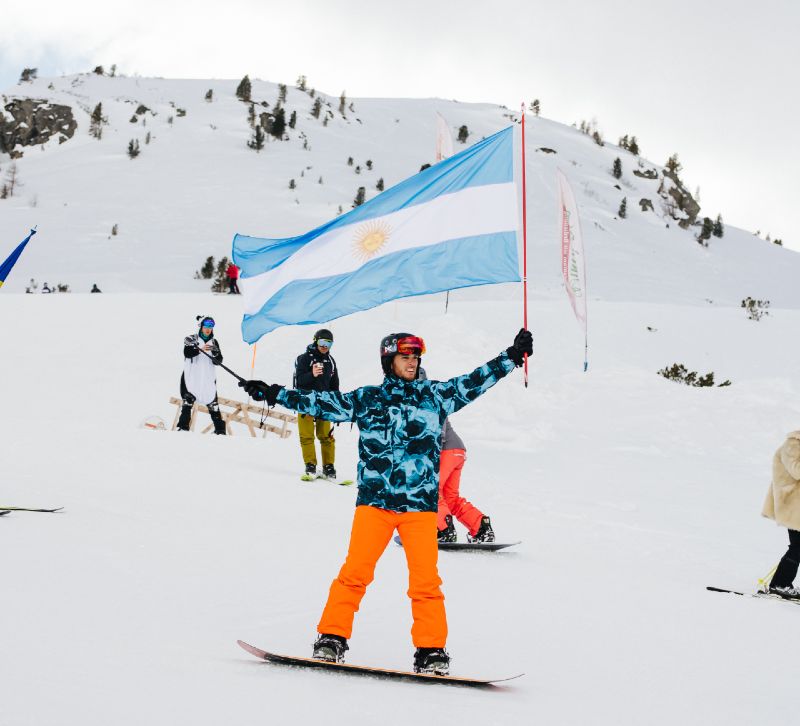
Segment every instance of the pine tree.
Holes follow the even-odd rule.
[[[296,83],[296,87],[302,91],[306,91],[307,87],[307,79],[305,75],[299,75]]]
[[[722,219],[721,214],[718,214],[713,226],[712,235],[718,238],[722,238],[724,234],[724,228]]]
[[[248,75],[245,75],[242,79],[237,87],[235,94],[238,99],[245,101],[251,101],[251,83]]]
[[[248,123],[251,128],[255,128],[256,124],[256,120],[254,104],[250,104],[248,110]]]
[[[345,91],[342,91],[340,98],[339,109],[339,113],[343,116],[345,115],[346,101],[346,96]]]
[[[676,175],[681,171],[682,167],[678,159],[677,153],[670,156],[666,164],[666,169],[672,174]]]
[[[620,179],[622,175],[622,167],[620,157],[616,157],[613,163],[612,174],[615,179]]]
[[[288,126],[293,129],[294,129],[296,124],[297,115],[295,110],[293,110],[290,116],[290,121],[289,119]]]
[[[279,104],[285,104],[287,99],[287,88],[286,84],[279,84],[278,88],[279,92],[278,100]]]
[[[202,279],[209,279],[213,276],[215,267],[214,260],[214,256],[208,256],[206,260],[200,271],[200,275]]]
[[[349,166],[353,166],[353,157],[348,157],[347,164]]]
[[[140,151],[139,144],[138,140],[132,139],[129,143],[127,153],[130,159],[134,159],[139,155]]]
[[[701,231],[696,238],[697,241],[704,246],[708,247],[708,241],[712,236],[714,228],[714,222],[708,217],[704,217],[703,219]]]
[[[286,125],[285,110],[281,107],[277,111],[275,115],[270,133],[275,139],[282,140]]]
[[[14,161],[8,168],[6,175],[6,181],[3,186],[4,194],[2,198],[12,197],[17,186],[23,186],[18,179],[18,171],[16,163]]]
[[[104,75],[104,69],[102,65],[98,65],[98,66],[94,68],[93,72],[98,75]]]
[[[618,210],[618,215],[620,219],[625,219],[627,215],[627,197],[623,197]]]
[[[261,125],[255,126],[253,137],[248,142],[248,147],[257,151],[258,153],[264,147],[265,139],[265,134]]]
[[[640,150],[639,152],[639,147],[635,136],[631,136],[629,146],[628,144],[627,150],[635,156],[639,156]]]
[[[384,191],[384,180],[381,176],[378,181],[376,185],[376,189],[381,192]]]
[[[469,135],[468,127],[466,125],[463,125],[459,128],[457,140],[463,144],[467,142],[466,141]]]
[[[316,98],[312,107],[311,115],[315,118],[319,118],[322,106],[320,98]],[[327,124],[327,116],[325,120]]]
[[[21,73],[19,81],[20,83],[25,82],[31,82],[37,78],[38,70],[37,68],[25,68]]]
[[[626,150],[629,150],[629,140],[627,134],[626,135],[620,138],[618,144],[619,147]]]
[[[102,127],[103,123],[102,108],[102,103],[98,103],[91,115],[90,130],[90,135],[99,140],[102,136]]]
[[[365,187],[361,186],[363,187],[358,187],[357,194],[355,198],[352,206],[355,208],[361,205],[365,202]]]
[[[365,163],[366,168],[371,171],[373,167],[373,165],[372,160],[368,159]]]
[[[539,99],[534,99],[534,100],[531,105],[531,109],[537,118],[540,114],[540,103]]]
[[[296,183],[294,178],[291,178],[289,184],[289,189],[293,189],[292,190],[296,188]]]

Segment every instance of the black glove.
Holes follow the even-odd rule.
[[[517,367],[523,366],[524,354],[532,355],[532,346],[533,340],[531,332],[522,327],[515,337],[513,345],[506,349],[507,354]]]
[[[262,381],[256,380],[250,380],[248,381],[240,381],[238,385],[243,388],[250,397],[257,401],[261,401],[266,400],[270,406],[274,406],[277,401],[278,392],[284,387],[276,384],[268,384]]]

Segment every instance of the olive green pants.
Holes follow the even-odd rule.
[[[322,456],[322,466],[335,463],[335,442],[333,434],[333,427],[331,422],[320,419],[316,419],[306,414],[299,414],[298,419],[298,431],[304,463],[317,465],[316,447],[314,439],[315,435],[319,439]]]

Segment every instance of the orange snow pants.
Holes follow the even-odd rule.
[[[446,528],[445,516],[451,514],[469,530],[470,534],[474,536],[477,532],[484,514],[467,500],[460,496],[459,490],[461,473],[466,460],[466,452],[462,449],[450,449],[441,451],[439,485],[439,495],[437,524],[439,531]]]
[[[317,629],[319,633],[338,635],[350,639],[354,618],[367,587],[374,578],[375,567],[396,529],[401,537],[409,571],[409,585],[407,593],[411,601],[413,622],[411,632],[414,647],[444,647],[446,643],[447,627],[443,593],[437,567],[438,553],[436,530],[436,514],[432,512],[395,512],[363,505],[356,507],[347,558],[337,577],[331,584],[329,596]]]

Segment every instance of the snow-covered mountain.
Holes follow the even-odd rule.
[[[193,275],[208,255],[228,255],[233,232],[276,235],[304,231],[347,208],[361,185],[371,197],[381,176],[388,187],[434,159],[434,111],[477,140],[512,121],[502,107],[427,100],[348,100],[343,118],[333,97],[328,125],[310,116],[310,94],[289,87],[285,108],[298,116],[288,141],[270,141],[260,153],[248,148],[247,105],[236,99],[234,81],[175,81],[85,76],[39,80],[10,90],[71,108],[78,125],[70,139],[68,121],[43,148],[27,145],[16,162],[20,187],[0,204],[0,235],[9,252],[33,223],[40,229],[0,293],[3,466],[0,505],[65,507],[60,514],[13,513],[0,517],[0,722],[4,726],[116,726],[457,723],[639,726],[792,724],[796,697],[797,605],[708,593],[707,584],[750,591],[787,548],[786,531],[759,517],[774,453],[788,431],[800,428],[798,255],[730,227],[704,248],[664,210],[657,190],[663,178],[641,177],[655,166],[561,124],[528,117],[530,324],[535,339],[527,390],[518,371],[452,418],[468,449],[461,493],[490,515],[499,538],[523,542],[498,554],[441,554],[453,674],[496,677],[525,671],[526,676],[494,692],[432,687],[281,668],[257,662],[235,646],[237,637],[288,654],[308,655],[327,590],[346,553],[356,490],[298,480],[302,464],[297,438],[220,437],[146,430],[139,423],[153,414],[172,422],[185,335],[195,331],[195,314],[213,314],[226,365],[244,375],[289,385],[294,362],[315,328],[282,327],[259,341],[257,354],[240,340],[241,299],[211,294]],[[343,390],[379,382],[378,340],[391,330],[412,330],[426,339],[425,369],[438,380],[471,370],[509,345],[521,322],[519,284],[453,291],[446,313],[443,295],[404,299],[331,322]],[[412,656],[405,556],[391,543],[357,615],[348,662],[407,669]],[[589,275],[589,371],[582,372],[583,340],[561,286],[554,188],[555,166],[569,175],[581,208]],[[695,388],[664,380],[656,371],[677,362],[732,386]],[[94,281],[112,295],[18,295],[30,277],[86,292]],[[358,432],[343,424],[336,429],[338,471],[355,473]],[[772,300],[771,314],[755,322],[739,306],[745,296]],[[89,115],[100,101],[107,120],[100,141],[89,134]],[[253,97],[274,106],[279,87],[254,80]],[[219,395],[240,397],[235,378],[221,371]],[[622,196],[628,198],[628,218],[614,219]],[[142,153],[130,160],[125,148],[138,138]],[[623,161],[622,179],[610,175],[615,157]],[[13,160],[1,155],[0,179]]]
[[[3,106],[26,97],[69,107],[78,128],[61,144],[56,134],[46,144],[14,147],[24,155],[15,161],[0,153],[0,179],[16,162],[18,184],[13,196],[0,201],[0,238],[9,250],[36,223],[40,231],[4,289],[21,292],[30,279],[69,284],[74,291],[88,291],[96,281],[104,291],[201,291],[209,284],[192,278],[207,256],[228,256],[234,232],[264,236],[299,234],[350,208],[360,185],[372,199],[380,178],[387,187],[417,172],[422,164],[435,161],[435,112],[442,113],[455,135],[466,125],[469,144],[516,121],[519,115],[499,106],[440,100],[347,99],[340,113],[340,98],[287,86],[284,108],[287,121],[296,113],[295,127],[286,129],[286,141],[270,139],[259,153],[246,146],[254,133],[248,120],[251,104],[257,123],[261,114],[275,112],[280,85],[253,79],[250,105],[236,97],[237,81],[111,77],[89,74],[24,82],[6,91]],[[800,256],[728,225],[722,240],[713,236],[708,249],[697,243],[698,226],[682,230],[666,210],[668,195],[658,191],[673,184],[658,166],[608,142],[602,147],[576,128],[527,115],[528,203],[530,275],[533,295],[558,294],[561,285],[554,174],[557,165],[570,177],[580,207],[588,258],[590,296],[603,299],[737,304],[746,297],[769,299],[777,306],[800,307],[800,286],[792,284],[800,271]],[[90,134],[91,115],[99,102],[105,119],[99,141]],[[617,181],[610,172],[616,157],[621,159],[622,177]],[[130,160],[126,148],[138,140],[140,155]],[[627,219],[616,217],[622,198],[627,198]],[[318,119],[311,115],[316,98],[322,102]],[[721,210],[702,211],[712,218]]]

